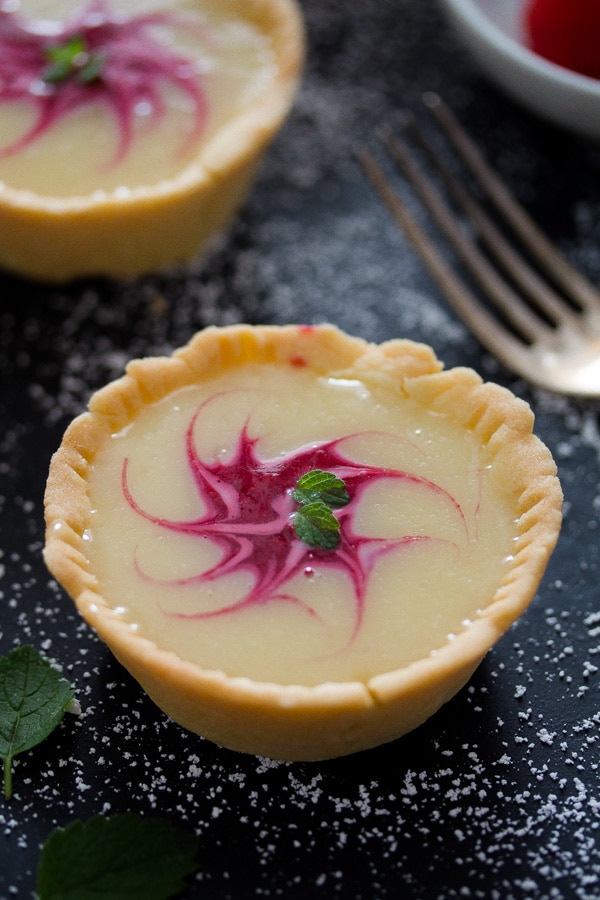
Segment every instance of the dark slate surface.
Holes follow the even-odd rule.
[[[600,283],[600,148],[531,118],[484,81],[446,26],[433,0],[366,0],[355,4],[324,0],[304,0],[309,46],[307,74],[292,116],[270,152],[255,190],[239,219],[210,255],[190,271],[123,284],[93,281],[56,288],[0,277],[0,654],[21,642],[32,642],[64,667],[83,708],[41,746],[21,757],[14,774],[15,794],[11,803],[0,802],[0,897],[31,897],[40,845],[53,826],[95,814],[129,810],[182,822],[202,836],[201,872],[188,893],[189,898],[439,898],[591,898],[600,896],[598,756],[600,635],[598,536],[600,434],[597,404],[572,401],[529,388],[491,359],[453,316],[363,179],[351,151],[404,104],[417,105],[423,90],[442,91],[519,197],[574,262]],[[317,764],[281,764],[225,751],[185,732],[161,715],[72,609],[72,603],[47,575],[40,558],[43,535],[42,496],[49,458],[70,418],[82,410],[91,391],[119,374],[129,357],[169,352],[206,324],[315,322],[327,320],[373,341],[402,336],[430,342],[447,365],[469,364],[531,402],[540,434],[557,458],[566,498],[564,531],[538,595],[525,617],[493,649],[465,689],[418,731],[388,746],[341,760]]]

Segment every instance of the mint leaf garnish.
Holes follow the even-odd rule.
[[[345,505],[350,501],[350,497],[342,480],[330,473],[315,468],[300,478],[292,495],[294,500],[302,504],[318,501],[325,503],[329,508],[337,508]]]
[[[75,68],[77,59],[80,59],[85,53],[85,44],[80,36],[73,36],[64,43],[48,48],[45,54],[49,64],[43,74],[44,81],[51,83],[57,83],[65,80],[71,75]]]
[[[293,520],[294,530],[298,538],[312,547],[326,549],[334,549],[340,544],[340,524],[329,507],[323,501],[313,501],[302,506],[295,514]]]
[[[350,502],[350,496],[343,481],[331,473],[315,468],[302,476],[298,481],[292,493],[293,499],[302,506],[293,516],[293,527],[298,538],[312,547],[326,549],[336,549],[340,542],[340,523],[333,514],[332,509],[344,506]]]
[[[5,657],[0,658],[0,756],[3,760],[4,778],[4,793],[6,800],[12,796],[12,763],[15,756],[32,748],[49,736],[58,725],[74,696],[72,688],[56,669],[32,646],[27,645],[14,649]]]
[[[43,73],[43,79],[46,83],[59,84],[75,74],[81,83],[87,84],[98,78],[101,73],[103,65],[103,59],[101,55],[88,53],[86,42],[80,35],[74,35],[63,43],[47,49],[46,54],[48,65]]]
[[[87,62],[78,70],[77,79],[81,84],[89,84],[101,77],[105,63],[105,57],[99,53],[88,55]]]
[[[196,858],[200,843],[194,835],[164,819],[145,819],[133,813],[126,813],[110,817],[96,816],[86,822],[74,821],[64,828],[55,829],[46,840],[40,859],[37,876],[37,893],[39,900],[166,900],[184,889],[186,877],[198,869]]]

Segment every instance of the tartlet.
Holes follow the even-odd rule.
[[[228,224],[250,191],[262,156],[288,114],[298,86],[304,55],[303,19],[295,0],[179,0],[167,5],[154,0],[138,0],[130,8],[115,10],[112,0],[62,0],[51,8],[37,0],[23,0],[16,13],[0,12],[5,72],[0,94],[0,266],[18,275],[56,283],[87,276],[131,277],[189,262]],[[29,57],[18,50],[15,64],[9,54],[15,18],[28,41],[31,32],[38,36]],[[107,22],[105,44],[92,51],[99,20]],[[128,63],[129,45],[141,61]]]
[[[47,533],[44,557],[50,571],[74,599],[79,611],[157,704],[173,721],[227,748],[278,759],[313,760],[341,756],[394,740],[422,723],[465,684],[490,647],[523,612],[535,594],[560,530],[562,496],[552,456],[533,433],[533,416],[527,404],[464,367],[445,371],[429,347],[400,339],[374,345],[325,325],[207,328],[171,357],[131,361],[124,376],[93,395],[87,411],[71,424],[51,463],[45,499]],[[315,475],[340,482],[345,496],[306,491]],[[312,516],[311,502],[325,515],[326,527]]]

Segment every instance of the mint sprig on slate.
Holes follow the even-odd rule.
[[[167,900],[184,890],[186,877],[197,871],[198,837],[160,817],[145,819],[135,813],[124,813],[109,818],[98,815],[85,822],[75,821],[63,828],[56,828],[47,839],[42,850],[37,875],[37,895],[40,900]]]
[[[15,756],[32,748],[49,736],[58,725],[74,697],[73,689],[57,670],[32,646],[24,645],[13,650],[5,657],[0,658],[0,756],[3,761],[4,796],[8,800],[12,795],[12,763]]]
[[[350,498],[343,481],[331,473],[316,469],[310,471],[300,478],[292,494],[293,499],[302,507],[294,514],[293,521],[294,530],[298,538],[312,547],[331,550],[337,548],[340,542],[340,523],[331,510],[349,504]]]

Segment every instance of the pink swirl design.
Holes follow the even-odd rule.
[[[201,135],[209,109],[193,60],[172,52],[151,34],[151,28],[162,25],[190,30],[190,18],[167,12],[148,13],[132,16],[111,11],[107,0],[92,0],[89,4],[58,30],[44,28],[40,22],[27,20],[16,13],[0,10],[0,102],[24,101],[36,107],[38,117],[23,136],[0,149],[0,157],[20,152],[69,114],[92,103],[105,103],[113,112],[119,128],[119,143],[113,163],[120,161],[129,150],[133,137],[133,123],[141,104],[149,110],[149,122],[157,123],[166,113],[162,85],[169,82],[190,98],[193,105],[192,126],[182,148],[182,152]],[[101,66],[96,77],[87,83],[79,79],[76,72],[56,83],[45,81],[49,50],[66,45],[73,38],[81,38],[87,55],[101,60]]]
[[[209,401],[205,401],[195,413],[188,425],[185,438],[187,463],[205,511],[196,519],[174,520],[150,514],[137,503],[129,487],[129,459],[125,457],[122,468],[122,491],[128,505],[136,513],[159,528],[212,541],[220,549],[220,558],[212,567],[195,575],[161,582],[167,587],[209,583],[225,576],[242,571],[251,572],[253,586],[240,598],[228,605],[209,611],[167,613],[179,619],[201,620],[238,612],[253,606],[283,601],[301,605],[311,617],[318,614],[286,588],[292,578],[302,572],[309,575],[318,567],[338,569],[350,578],[355,602],[353,641],[363,621],[368,579],[376,560],[388,551],[440,539],[417,533],[390,539],[357,534],[354,524],[357,508],[364,494],[375,482],[387,479],[419,486],[433,493],[459,517],[466,534],[465,517],[459,504],[447,491],[428,479],[395,469],[357,463],[343,455],[342,445],[356,434],[314,443],[275,459],[262,459],[257,452],[258,438],[250,437],[247,422],[240,433],[232,457],[225,462],[206,463],[199,456],[194,443],[194,430],[199,417]],[[312,469],[322,469],[343,480],[351,500],[347,505],[334,511],[340,525],[340,544],[335,550],[313,549],[296,537],[293,527],[293,516],[297,506],[291,495],[299,479]],[[150,578],[138,567],[140,577]]]

